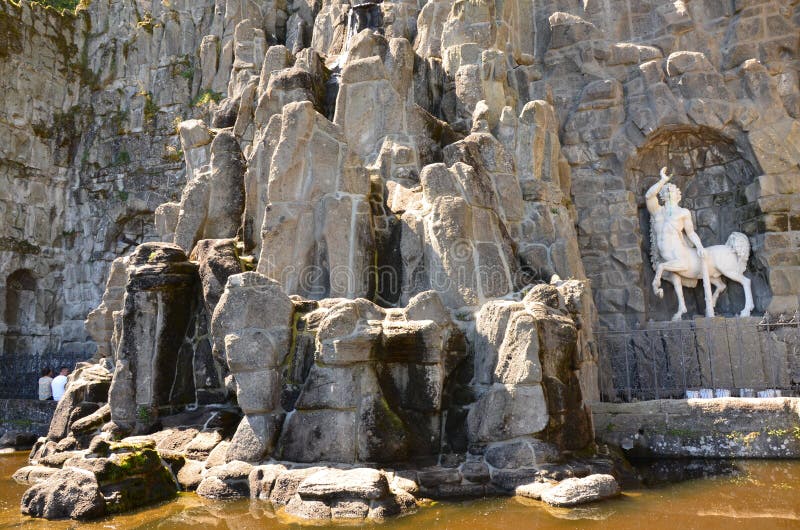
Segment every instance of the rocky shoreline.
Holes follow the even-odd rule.
[[[453,467],[431,466],[416,468],[405,465],[400,468],[360,466],[329,463],[310,464],[270,461],[254,464],[236,460],[225,463],[224,456],[230,444],[215,428],[200,430],[183,427],[111,442],[108,435],[96,435],[85,450],[71,450],[41,441],[32,453],[29,465],[18,470],[13,477],[16,481],[32,485],[21,501],[22,513],[35,517],[89,519],[110,515],[172,498],[180,491],[194,491],[201,496],[214,499],[250,498],[263,501],[285,518],[298,521],[343,520],[380,520],[409,513],[432,499],[465,499],[517,495],[556,506],[572,506],[615,496],[621,491],[612,473],[619,472],[614,459],[609,456],[577,458],[558,464],[502,469],[486,463],[486,455],[467,455],[465,462]],[[217,411],[205,415],[206,423],[216,415]],[[509,454],[519,449],[509,446]]]

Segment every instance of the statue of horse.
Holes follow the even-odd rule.
[[[678,310],[672,317],[673,321],[679,320],[687,311],[682,290],[684,286],[693,288],[699,280],[703,279],[706,305],[706,316],[713,317],[716,301],[726,287],[723,277],[741,283],[745,294],[745,305],[740,313],[741,317],[749,316],[754,307],[752,299],[751,282],[744,274],[750,252],[750,244],[747,236],[739,232],[732,232],[724,245],[704,247],[694,230],[690,211],[679,206],[681,191],[673,184],[667,184],[671,177],[666,172],[666,168],[661,169],[661,179],[646,192],[647,207],[651,215],[651,262],[656,274],[651,286],[656,296],[663,297],[662,278],[672,283],[679,302]],[[659,202],[659,197],[664,201],[663,207]],[[712,294],[711,285],[715,287]]]

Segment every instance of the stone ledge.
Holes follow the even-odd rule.
[[[620,446],[630,458],[691,457],[724,458],[800,458],[800,398],[716,398],[718,399],[658,400],[630,403],[596,403],[592,405],[596,441]]]

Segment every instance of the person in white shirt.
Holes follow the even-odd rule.
[[[48,368],[44,368],[41,373],[41,376],[38,381],[38,396],[39,400],[47,400],[52,399],[52,391],[51,384],[53,380],[53,374],[52,369]]]
[[[65,388],[67,383],[67,377],[69,373],[69,369],[66,367],[60,367],[60,374],[54,378],[51,384],[53,400],[58,401],[63,397],[65,392]]]

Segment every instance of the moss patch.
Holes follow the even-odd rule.
[[[22,52],[22,35],[20,31],[20,27],[19,20],[9,15],[7,11],[4,10],[0,12],[0,40],[3,44],[0,47],[0,59],[6,58],[12,54],[16,54]],[[15,8],[19,9],[16,4],[10,3],[10,8]]]
[[[174,146],[169,145],[165,147],[165,152],[163,156],[164,159],[170,162],[179,162],[183,160],[183,151]]]
[[[123,150],[118,152],[115,158],[114,163],[115,166],[127,165],[131,162],[131,158],[129,152]],[[127,192],[123,192],[119,192],[120,197],[123,201],[127,199]],[[122,195],[123,193],[126,195],[123,199]]]
[[[107,513],[121,513],[142,506],[174,497],[177,493],[177,486],[170,471],[163,464],[159,454],[152,447],[146,447],[112,457],[96,476],[106,501]],[[112,449],[121,445],[112,444]]]
[[[144,120],[148,125],[155,125],[155,120],[160,110],[158,106],[154,103],[152,94],[149,92],[142,92],[138,93],[145,98],[145,102],[143,114]]]
[[[31,254],[35,255],[41,253],[41,248],[38,246],[25,240],[19,239],[12,237],[0,237],[0,251],[11,251],[20,254]]]
[[[200,93],[192,102],[193,107],[202,107],[208,105],[213,102],[215,103],[219,102],[222,98],[222,94],[211,90],[205,90]]]
[[[31,0],[31,3],[37,3],[45,6],[54,8],[62,13],[69,11],[70,12],[74,12],[81,2],[78,0]]]
[[[146,11],[143,17],[138,21],[137,25],[146,31],[151,34],[153,33],[153,28],[155,27],[156,23],[152,15],[149,11]]]

